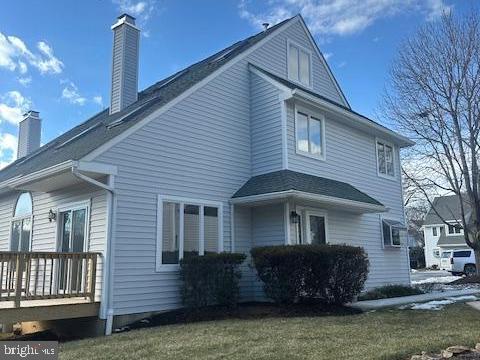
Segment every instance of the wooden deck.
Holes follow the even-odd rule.
[[[99,303],[95,301],[95,285],[98,253],[60,253],[38,252],[0,252],[0,323],[49,320],[97,316],[99,309]]]

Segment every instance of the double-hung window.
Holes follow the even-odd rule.
[[[288,42],[288,75],[289,79],[296,82],[311,88],[311,58],[312,60],[311,52],[291,42]]]
[[[394,162],[394,149],[393,145],[378,140],[376,141],[377,163],[377,167],[378,173],[380,176],[395,177]]]
[[[459,224],[449,224],[447,228],[448,228],[448,235],[463,235],[463,229],[461,225]]]
[[[323,116],[319,115],[313,115],[308,112],[301,109],[296,109],[296,148],[298,153],[322,159],[325,159],[325,121]]]
[[[30,251],[31,245],[32,212],[32,198],[29,192],[24,192],[19,195],[16,204],[11,225],[11,251]]]
[[[222,252],[222,204],[214,202],[198,200],[158,196],[157,243],[157,270],[164,269],[170,267],[175,268],[181,259],[190,255],[203,255],[207,253]]]

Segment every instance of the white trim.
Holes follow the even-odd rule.
[[[286,60],[287,66],[287,76],[288,80],[305,87],[309,89],[313,89],[313,64],[312,55],[313,55],[311,50],[303,46],[288,38],[286,39],[287,47],[286,51],[287,55],[287,62]],[[300,51],[301,51],[307,54],[309,58],[309,84],[305,84],[300,81]],[[298,67],[298,75],[299,79],[297,80],[291,77],[290,70],[290,46],[296,47],[298,51],[297,65]]]
[[[242,53],[236,56],[199,82],[188,89],[178,96],[173,99],[169,102],[142,119],[132,126],[86,155],[82,160],[90,161],[94,159],[98,156],[117,144],[130,135],[151,121],[167,111],[178,103],[180,102],[221,74],[262,46],[272,38],[272,37],[285,30],[295,23],[295,21],[289,21],[284,24],[270,33],[270,34]]]
[[[230,248],[231,246],[230,252],[234,253],[235,251],[235,231],[236,233],[235,224],[235,206],[234,204],[230,204],[230,226],[231,233],[230,235],[231,237],[230,242],[231,240]]]
[[[294,104],[294,115],[295,137],[295,148],[296,154],[308,157],[319,160],[326,161],[326,145],[325,122],[325,118],[324,114],[312,110],[304,107],[298,104]],[[299,149],[298,136],[298,114],[299,112],[307,116],[308,128],[310,127],[310,119],[313,118],[321,123],[321,154],[319,155],[311,154],[313,153],[303,151]],[[310,132],[308,129],[308,138],[309,147],[310,149]]]
[[[287,169],[289,168],[288,161],[288,140],[287,117],[287,104],[285,100],[284,99],[284,93],[279,96],[281,116],[282,145],[282,169]]]
[[[290,214],[290,205],[288,201],[287,200],[284,204],[284,224],[285,240],[285,244],[287,245],[291,245],[291,241]]]
[[[96,162],[80,161],[76,161],[73,165],[73,167],[75,167],[80,171],[92,172],[104,174],[109,175],[117,175],[118,171],[117,166],[112,165],[103,163]]]
[[[320,51],[311,33],[300,15],[297,15],[299,19],[300,23],[308,37],[313,48],[315,52],[326,69],[330,78],[332,81],[345,106],[351,108],[345,96],[338,83],[326,61],[323,55]]]
[[[398,159],[397,158],[396,154],[397,150],[395,145],[392,143],[385,140],[381,138],[375,137],[375,146],[376,166],[377,174],[379,177],[387,179],[396,181],[398,176],[396,167]],[[392,148],[392,166],[394,174],[390,175],[386,173],[384,174],[380,172],[379,168],[378,147],[379,143],[384,146],[384,154],[385,152],[385,147],[388,146]],[[387,169],[386,158],[386,154],[385,157],[385,169]]]
[[[447,220],[446,222],[449,224],[444,224],[445,228],[445,234],[447,237],[460,236],[464,236],[464,230],[462,225],[461,220]],[[457,225],[461,226],[460,233],[449,233],[449,226],[452,225],[454,226]]]
[[[158,194],[157,197],[157,220],[156,245],[155,268],[156,272],[164,272],[179,271],[181,265],[177,264],[162,264],[163,240],[163,203],[165,202],[178,203],[180,207],[179,222],[179,261],[183,258],[184,248],[184,208],[185,204],[198,206],[201,213],[200,218],[203,218],[203,210],[205,206],[217,208],[218,224],[218,252],[223,252],[223,240],[224,236],[223,231],[223,204],[222,202],[181,197]],[[199,239],[204,239],[203,231],[204,227],[203,221],[199,221]],[[204,249],[204,242],[203,246],[199,246],[199,255]]]
[[[343,210],[348,211],[348,209],[352,209],[362,210],[365,212],[385,212],[389,210],[387,207],[379,205],[371,204],[329,196],[309,193],[295,190],[288,190],[285,191],[261,194],[230,199],[230,202],[234,204],[249,204],[257,202],[276,200],[286,199],[290,197],[305,200],[317,201],[328,205],[341,206],[346,206]]]

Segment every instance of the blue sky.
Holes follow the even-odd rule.
[[[353,109],[376,119],[378,106],[388,79],[388,69],[402,40],[427,21],[435,21],[443,11],[467,12],[475,1],[435,0],[271,0],[265,1],[243,0],[202,1],[146,0],[86,0],[71,2],[60,0],[2,2],[0,14],[0,168],[15,159],[17,126],[23,112],[32,109],[39,111],[43,122],[42,143],[45,143],[109,105],[112,34],[110,28],[118,14],[126,11],[137,17],[137,22],[142,30],[140,57],[139,88],[144,88],[176,71],[258,31],[261,23],[267,21],[272,24],[300,12],[304,17]]]

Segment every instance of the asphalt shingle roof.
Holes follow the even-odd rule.
[[[347,183],[321,177],[311,175],[290,170],[282,170],[251,177],[233,196],[233,198],[238,198],[256,195],[280,192],[284,191],[293,190],[314,194],[334,197],[342,199],[383,206],[380,202]]]
[[[457,195],[448,196],[436,197],[433,202],[433,205],[427,214],[425,219],[424,225],[443,224],[442,218],[447,221],[452,220],[461,220],[461,209],[460,200]],[[440,216],[437,215],[437,211],[438,213]],[[436,213],[434,209],[436,209]],[[467,216],[468,218],[468,211]]]
[[[466,243],[464,235],[447,236],[444,231],[442,232],[437,243],[437,245],[466,245]]]
[[[108,109],[103,110],[86,121],[54,139],[26,157],[18,159],[0,172],[0,182],[7,180],[14,177],[28,174],[70,160],[78,160],[123,132],[151,113],[169,102],[211,74],[216,70],[266,37],[291,19],[287,19],[261,32],[234,44],[201,61],[190,66],[160,81],[140,92],[137,101],[120,112],[110,115]]]

